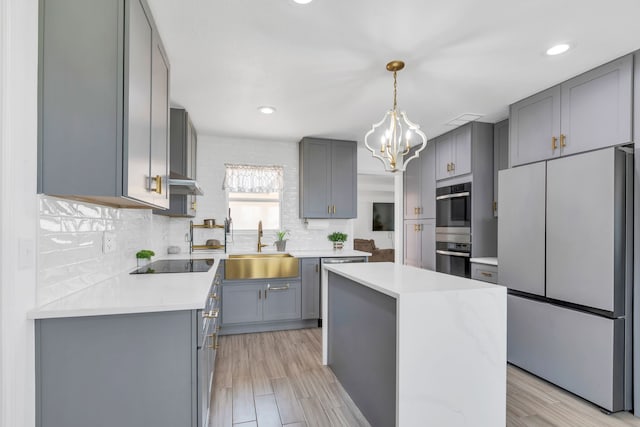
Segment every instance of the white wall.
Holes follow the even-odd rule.
[[[394,232],[382,231],[372,231],[372,202],[385,202],[394,203],[394,182],[393,175],[386,175],[378,176],[374,175],[358,174],[358,217],[354,222],[354,238],[374,239],[377,248],[394,248]]]
[[[353,220],[339,220],[311,221],[312,224],[321,225],[325,227],[321,229],[309,229],[299,217],[299,149],[297,143],[204,135],[199,135],[197,151],[197,179],[206,195],[197,197],[197,216],[193,222],[200,223],[206,218],[215,218],[217,223],[222,224],[227,214],[227,204],[225,192],[222,188],[225,171],[224,163],[236,163],[262,165],[278,165],[284,167],[284,183],[282,211],[282,228],[290,231],[286,249],[329,249],[333,246],[326,236],[331,232],[338,231],[347,233],[349,238],[344,247],[352,247],[353,229]],[[256,232],[234,232],[234,240],[229,246],[229,251],[255,251],[257,242],[257,223]],[[188,244],[183,241],[189,227],[189,220],[175,218],[171,220],[170,244],[182,246],[183,251],[188,251]],[[195,229],[195,244],[203,244],[209,238],[223,239],[222,230]],[[263,241],[270,245],[275,239],[274,232],[265,231]],[[273,245],[264,250],[276,250]]]
[[[0,235],[0,427],[32,427],[35,423],[34,322],[27,320],[26,313],[35,304],[36,286],[36,240],[37,208],[36,185],[37,137],[37,47],[38,23],[37,0],[0,0]]]

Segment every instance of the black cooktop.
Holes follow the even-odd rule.
[[[141,267],[130,273],[131,274],[147,274],[170,273],[202,272],[207,272],[214,263],[214,258],[208,258],[206,259],[175,259],[154,261],[146,266]]]

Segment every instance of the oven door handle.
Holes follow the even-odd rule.
[[[459,252],[448,251],[440,250],[436,250],[436,254],[453,256],[460,257],[464,257],[469,258],[470,256],[470,254],[469,253]]]
[[[443,200],[455,198],[464,197],[470,196],[470,192],[460,192],[462,193],[457,193],[444,195],[438,196],[437,195],[436,200]]]

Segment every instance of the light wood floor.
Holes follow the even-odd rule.
[[[281,427],[342,426],[353,427],[369,425],[337,380],[330,369],[321,365],[321,329],[304,329],[300,330],[226,336],[220,338],[220,348],[217,355],[210,427]],[[578,427],[619,427],[640,426],[640,418],[635,418],[630,413],[603,414],[597,407],[515,367],[509,366],[507,370],[507,426],[520,427],[574,426]]]

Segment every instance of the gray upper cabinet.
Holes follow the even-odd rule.
[[[437,142],[435,139],[428,142],[427,147],[421,152],[419,157],[413,160],[408,164],[404,174],[404,219],[411,219],[435,218],[435,193],[436,181],[435,177],[436,151],[436,146]]]
[[[515,290],[545,296],[545,223],[546,165],[545,161],[529,165],[499,171],[499,204],[501,213],[498,223],[498,283]]]
[[[509,120],[504,120],[494,125],[494,202],[493,206],[494,216],[498,217],[498,206],[497,202],[498,198],[498,171],[506,169],[509,167],[508,151],[509,149],[508,141],[509,142]]]
[[[305,137],[300,142],[300,218],[355,218],[357,214],[357,166],[356,145],[354,141],[331,140]]]
[[[168,165],[169,64],[150,12],[145,2],[140,0],[93,0],[82,2],[67,0],[40,0],[39,89],[38,191],[42,193],[115,206],[168,208],[169,204],[167,187]]]
[[[575,153],[631,142],[632,88],[632,56],[628,55],[511,105],[510,110],[510,146],[511,166],[529,163]]]
[[[460,127],[438,138],[436,146],[436,179],[438,180],[471,173],[471,155],[472,125],[468,124]]]
[[[192,179],[197,179],[196,173],[197,149],[197,132],[190,118],[188,113],[185,109],[171,108],[170,113],[170,174],[174,177],[186,177]],[[168,210],[154,210],[154,213],[164,215],[175,217],[195,217],[197,209],[196,199],[196,195],[175,194],[173,192],[170,197],[170,206]]]
[[[320,319],[320,258],[303,258],[301,261],[301,288],[302,310],[302,319]]]

